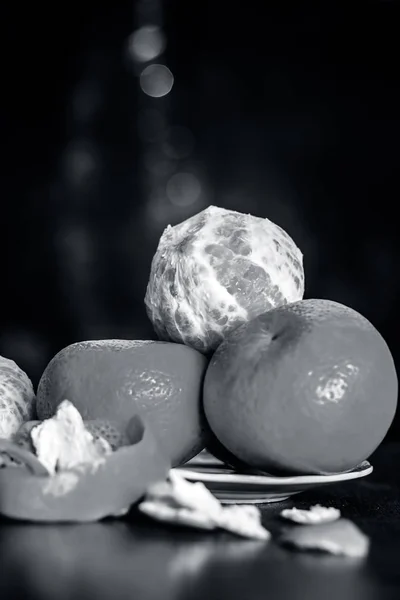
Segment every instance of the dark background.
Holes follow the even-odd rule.
[[[2,6],[3,44],[1,125],[3,152],[0,252],[1,268],[0,354],[15,359],[37,384],[45,365],[58,350],[76,340],[99,338],[155,338],[143,305],[151,259],[164,226],[178,222],[211,204],[268,217],[286,229],[303,251],[306,274],[306,297],[332,298],[362,312],[384,336],[400,369],[399,303],[400,296],[398,223],[393,209],[399,198],[399,86],[397,53],[400,12],[399,1],[297,3],[242,2],[185,0],[103,3],[89,1],[61,6],[33,4]],[[161,98],[148,97],[140,88],[138,75],[148,64],[135,62],[128,50],[129,35],[147,23],[158,23],[166,39],[166,51],[151,62],[166,64],[175,77],[172,92]],[[400,418],[389,431],[392,438],[400,436]],[[167,184],[177,172],[187,174],[176,183]]]

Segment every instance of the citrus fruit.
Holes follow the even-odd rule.
[[[24,421],[34,418],[35,410],[35,396],[32,383],[26,373],[12,360],[0,356],[0,438],[10,439],[16,432]]]
[[[224,338],[226,334],[240,324],[272,308],[299,300],[304,296],[304,277],[302,253],[285,231],[267,219],[211,206],[174,227],[168,226],[162,234],[153,260],[145,298],[147,313],[160,340],[184,343],[204,353],[212,352]]]
[[[304,300],[266,312],[232,332],[212,356],[204,383],[204,407],[207,420],[220,445],[240,461],[254,468],[272,473],[281,472],[318,474],[348,471],[371,455],[385,437],[396,412],[398,384],[395,367],[390,351],[381,335],[367,319],[352,309],[329,300]]]
[[[127,423],[133,415],[139,412],[153,428],[173,466],[178,465],[188,460],[203,448],[202,386],[207,360],[202,354],[184,345],[153,341],[104,340],[79,342],[64,348],[52,359],[46,368],[39,383],[37,394],[37,413],[40,420],[52,416],[60,402],[67,399],[78,409],[84,420],[101,422],[104,430],[108,426],[103,422],[109,422],[112,430],[123,432]]]

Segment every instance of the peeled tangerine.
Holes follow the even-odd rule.
[[[229,332],[237,326],[272,308],[299,300],[304,296],[304,277],[302,253],[288,234],[270,220],[212,206],[174,227],[168,226],[163,233],[153,260],[145,300],[148,315],[160,340],[184,343],[204,353],[212,352]]]
[[[11,439],[23,422],[34,418],[35,410],[35,395],[32,383],[26,373],[12,360],[0,356],[0,438]]]
[[[369,321],[352,309],[329,300],[304,300],[265,313],[232,332],[213,355],[206,374],[204,386],[204,408],[209,425],[228,456],[256,469],[272,473],[325,474],[351,470],[371,455],[384,438],[394,418],[397,402],[398,385],[395,367],[390,351],[381,335]]]

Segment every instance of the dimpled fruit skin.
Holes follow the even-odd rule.
[[[140,411],[148,421],[175,467],[194,456],[204,447],[203,432],[203,416],[201,402],[203,380],[207,364],[206,358],[198,352],[183,345],[150,341],[104,340],[75,343],[61,350],[50,362],[46,368],[39,383],[37,395],[37,411],[39,419],[45,419],[53,415],[58,404],[65,399],[70,400],[79,411],[85,421],[108,421],[115,427],[124,429],[133,415]]]
[[[204,353],[212,352],[230,331],[240,324],[272,308],[299,300],[303,297],[304,289],[303,255],[287,233],[269,220],[212,206],[174,227],[169,226],[163,233],[153,260],[145,298],[147,313],[159,338],[168,341],[182,342]]]
[[[350,470],[372,454],[386,435],[396,412],[398,385],[396,371],[391,354],[383,338],[370,322],[352,309],[328,300],[304,300],[261,315],[234,331],[218,348],[210,362],[204,382],[204,407],[207,420],[215,436],[228,451],[252,467],[273,473],[332,473]]]

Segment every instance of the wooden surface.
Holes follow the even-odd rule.
[[[282,508],[292,506],[307,507],[315,503],[339,507],[344,516],[353,519],[371,539],[370,555],[363,562],[323,555],[296,553],[281,547],[274,540],[266,545],[243,540],[227,534],[213,534],[160,526],[134,514],[122,520],[87,525],[39,526],[0,521],[0,598],[54,599],[139,600],[258,600],[270,598],[274,600],[303,598],[307,600],[334,598],[341,599],[400,598],[400,444],[390,444],[382,447],[370,460],[375,469],[373,474],[363,480],[341,484],[297,496],[287,501],[262,507],[265,525],[276,535],[283,523],[276,516]]]

